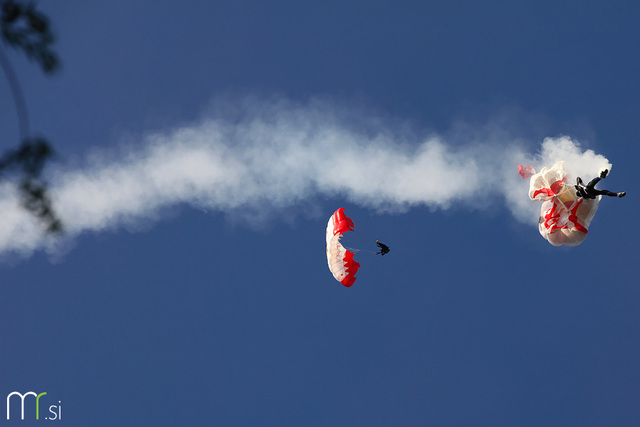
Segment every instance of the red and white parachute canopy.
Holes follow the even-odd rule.
[[[354,224],[352,220],[344,214],[344,208],[338,208],[329,219],[326,231],[326,250],[328,265],[330,270],[335,278],[346,287],[352,286],[356,279],[355,275],[361,265],[353,260],[354,254],[346,249],[339,241],[345,231],[354,230]]]
[[[586,237],[590,223],[597,210],[601,196],[597,196],[596,199],[583,199],[577,195],[574,186],[567,184],[568,176],[563,167],[564,162],[556,162],[550,169],[545,167],[538,173],[531,167],[518,166],[519,172],[523,179],[530,178],[529,196],[531,200],[542,201],[541,214],[539,221],[539,230],[542,236],[551,244],[555,246],[565,245],[570,246],[578,246]]]

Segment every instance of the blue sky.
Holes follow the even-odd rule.
[[[46,174],[68,233],[56,240],[44,239],[27,215],[16,217],[15,200],[2,191],[5,224],[0,229],[2,254],[0,300],[0,396],[17,391],[47,392],[43,403],[62,407],[62,419],[49,422],[68,425],[363,426],[541,426],[636,426],[640,419],[638,246],[636,163],[638,158],[640,67],[638,53],[640,6],[634,2],[441,2],[321,2],[198,1],[70,2],[40,4],[53,22],[63,68],[48,78],[19,54],[8,53],[23,85],[33,130],[47,136],[58,153]],[[543,163],[542,142],[571,141],[580,153],[590,149],[614,165],[602,187],[629,193],[624,199],[603,199],[584,243],[576,248],[552,247],[539,235],[535,221],[538,204],[527,199],[527,184],[517,173],[518,163]],[[392,248],[384,259],[362,252],[357,282],[348,290],[335,281],[326,266],[324,234],[328,217],[343,206],[363,239],[380,239]],[[6,83],[1,83],[0,124],[7,148],[16,137],[15,112]],[[29,420],[8,422],[1,410],[0,424],[33,424]]]

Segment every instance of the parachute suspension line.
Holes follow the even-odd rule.
[[[375,250],[361,249],[357,250],[360,251],[375,254],[379,254],[380,249],[377,245],[378,239],[375,238],[370,234],[364,231],[353,230],[354,232],[359,234],[360,236],[359,240],[365,244],[375,249]]]
[[[29,136],[30,132],[29,120],[29,116],[24,95],[17,76],[2,48],[0,46],[0,67],[3,70],[11,91],[15,106],[18,120],[18,131],[21,142],[25,142]]]
[[[346,233],[344,236],[345,241],[342,242],[345,248],[355,253],[360,252],[367,253],[376,254],[379,249],[376,243],[376,239],[370,234],[360,229],[353,225],[353,230],[351,230],[351,233]],[[370,247],[376,249],[363,249],[363,247],[366,248]],[[355,245],[359,247],[351,246]]]
[[[364,249],[354,248],[347,246],[345,246],[346,249],[350,251],[355,253],[360,252],[370,253],[375,254],[376,252],[376,251]]]

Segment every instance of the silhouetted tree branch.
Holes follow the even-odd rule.
[[[17,76],[3,50],[0,47],[0,65],[8,81],[17,111],[20,140],[18,148],[7,150],[0,159],[0,178],[5,178],[9,175],[15,175],[19,182],[18,188],[24,208],[43,222],[48,232],[58,232],[62,230],[62,224],[54,212],[50,198],[48,197],[46,184],[41,180],[41,173],[47,161],[51,158],[53,151],[45,137],[31,137],[27,106]],[[45,74],[52,74],[59,66],[58,56],[51,49],[54,39],[47,17],[37,10],[34,3],[26,3],[14,0],[1,0],[0,28],[3,41],[11,47],[26,54],[28,58],[37,62]]]
[[[26,4],[12,0],[3,0],[2,5],[1,27],[3,39],[12,47],[25,52],[29,58],[38,62],[45,73],[52,73],[59,67],[58,56],[51,50],[51,46],[55,40],[49,24],[48,17],[36,10],[35,4],[31,3]]]

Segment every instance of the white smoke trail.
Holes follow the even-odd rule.
[[[610,168],[609,161],[591,151],[582,152],[578,145],[566,137],[545,140],[538,156],[527,155],[517,146],[500,146],[488,141],[453,146],[438,136],[425,137],[418,141],[378,124],[353,116],[341,119],[329,105],[294,106],[286,102],[256,103],[244,105],[246,111],[241,117],[223,118],[217,114],[196,124],[145,136],[139,149],[109,159],[95,160],[73,170],[56,169],[49,178],[55,208],[65,227],[66,240],[85,232],[97,232],[155,218],[162,209],[179,204],[187,204],[221,212],[240,210],[267,213],[320,195],[348,200],[381,211],[400,211],[420,205],[443,209],[455,204],[464,203],[476,207],[481,201],[503,196],[516,218],[533,220],[537,206],[527,199],[527,184],[517,176],[517,163],[528,163],[539,168],[562,159],[588,177],[595,176],[604,166]],[[0,253],[12,252],[27,255],[38,249],[55,250],[56,242],[43,234],[40,225],[20,208],[14,188],[5,184],[0,190],[0,208],[4,215],[0,229]]]

